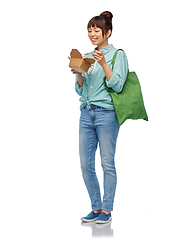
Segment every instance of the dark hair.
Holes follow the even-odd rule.
[[[98,16],[93,17],[88,23],[87,27],[88,29],[92,27],[96,27],[95,26],[101,29],[102,29],[102,35],[106,34],[110,29],[112,34],[112,20],[113,16],[111,12],[107,11],[105,11],[103,12]]]

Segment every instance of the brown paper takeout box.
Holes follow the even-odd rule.
[[[88,71],[88,70],[95,61],[94,59],[90,58],[84,58],[83,60],[81,53],[76,49],[72,49],[72,50],[70,54],[71,58],[70,59],[69,67],[75,71],[80,72],[78,73],[83,73]]]

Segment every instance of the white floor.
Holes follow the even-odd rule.
[[[133,208],[124,208],[117,213],[113,213],[113,219],[110,223],[102,225],[91,223],[81,223],[79,214],[77,214],[73,217],[71,217],[71,211],[66,211],[50,213],[50,211],[45,209],[44,213],[39,216],[40,212],[35,214],[28,213],[23,216],[21,212],[12,218],[12,216],[8,215],[1,224],[1,231],[0,235],[2,240],[19,239],[25,240],[32,239],[38,240],[42,239],[46,240],[57,239],[76,239],[76,237],[80,239],[90,239],[93,237],[112,237],[116,239],[132,240],[136,239],[147,240],[160,240],[164,239],[173,240],[183,240],[183,221],[182,217],[183,211],[179,209],[156,207],[135,207]]]
[[[183,222],[182,215],[183,211],[180,211],[180,209],[167,208],[163,207],[135,207],[130,209],[125,209],[118,213],[114,213],[112,222],[105,225],[99,225],[94,223],[88,224],[81,224],[80,235],[85,239],[92,237],[112,237],[115,239],[126,239],[124,240],[131,239],[159,239],[157,240],[164,239],[183,239]]]

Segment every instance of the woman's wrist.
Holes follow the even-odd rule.
[[[80,88],[81,86],[82,88],[83,84],[84,81],[81,73],[78,73],[77,76],[77,82]]]
[[[106,77],[108,81],[110,80],[113,75],[113,73],[111,69],[107,63],[107,61],[102,67]]]

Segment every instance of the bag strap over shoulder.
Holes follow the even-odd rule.
[[[114,54],[114,55],[112,59],[112,70],[114,66],[117,53],[119,50],[124,51],[123,49],[118,49]]]

